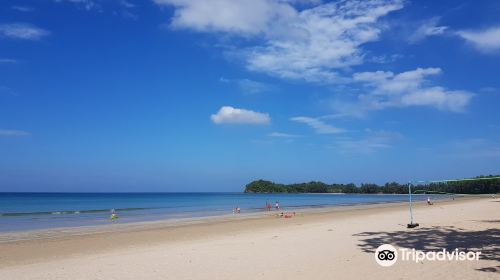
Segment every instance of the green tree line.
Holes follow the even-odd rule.
[[[404,194],[408,193],[408,184],[402,184],[395,182],[389,182],[383,185],[379,185],[371,183],[364,183],[359,186],[352,183],[346,184],[328,184],[317,181],[313,181],[305,183],[287,184],[280,184],[265,180],[256,180],[246,185],[245,190],[246,193],[351,193],[374,194],[380,193],[389,194]],[[478,176],[473,178],[479,180],[471,180],[453,181],[425,184],[414,184],[411,190],[417,190],[421,192],[435,192],[446,193],[469,194],[488,194],[500,192],[500,182],[499,176],[487,175],[489,176]],[[481,178],[494,178],[489,180],[479,179]]]

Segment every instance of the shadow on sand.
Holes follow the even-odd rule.
[[[363,238],[358,246],[365,252],[370,253],[374,253],[377,247],[383,244],[389,244],[406,248],[412,248],[423,251],[435,251],[445,249],[449,251],[457,249],[467,251],[481,251],[480,259],[487,260],[492,260],[500,263],[500,229],[495,228],[479,231],[470,231],[454,227],[432,227],[430,228],[424,228],[408,231],[404,230],[391,232],[363,232],[355,235]],[[493,265],[495,266],[481,268],[476,270],[487,272],[500,273],[500,265]],[[481,222],[498,223],[498,220],[481,221]]]

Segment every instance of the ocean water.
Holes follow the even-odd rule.
[[[284,211],[291,211],[308,208],[365,204],[408,201],[408,195],[388,195],[348,194],[337,195],[327,194],[255,194],[233,193],[0,193],[0,232],[94,225],[109,224],[111,209],[115,209],[120,218],[112,223],[126,223],[130,222],[212,216],[231,214],[234,207],[240,207],[242,213],[265,211],[266,201],[274,205],[277,200]],[[414,195],[414,200],[426,200],[428,195]],[[433,195],[433,199],[439,199],[443,197]]]

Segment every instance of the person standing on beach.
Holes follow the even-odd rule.
[[[267,211],[271,211],[271,209],[272,207],[270,202],[268,201],[266,201],[266,207]]]
[[[276,200],[275,206],[276,210],[279,210],[280,208],[279,202],[277,201]]]

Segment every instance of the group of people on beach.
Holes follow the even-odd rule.
[[[272,207],[271,203],[268,201],[266,201],[266,207],[265,207],[267,211],[271,211]],[[275,209],[278,210],[280,209],[280,206],[279,201],[276,201],[275,204]]]
[[[266,205],[265,208],[267,211],[271,211],[272,207],[273,208],[272,204],[268,201],[266,201]],[[237,207],[233,208],[233,214],[237,214],[241,213],[241,208],[239,206],[235,206]],[[280,206],[279,201],[276,201],[274,206],[276,210],[280,210]]]
[[[296,213],[294,212],[289,212],[291,213],[286,212],[282,212],[279,214],[277,214],[277,217],[284,218],[290,218],[296,215]],[[268,201],[266,201],[266,205],[265,209],[268,211],[271,211],[272,207],[271,203]],[[280,201],[276,201],[275,203],[275,207],[274,207],[277,211],[281,209],[279,202]]]

